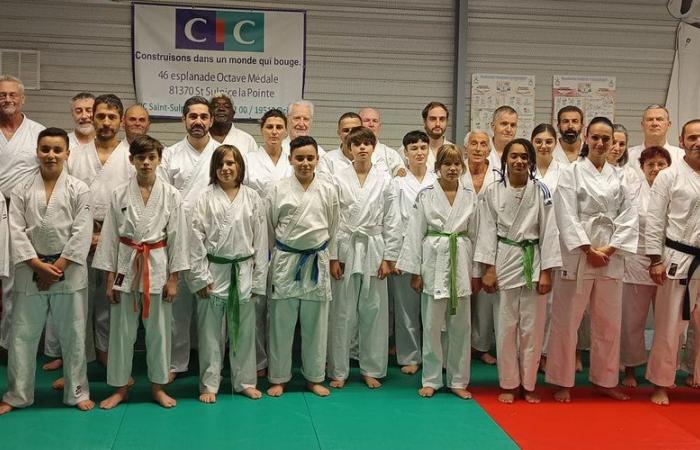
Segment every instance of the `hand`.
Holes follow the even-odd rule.
[[[164,301],[168,303],[172,303],[175,299],[177,293],[178,277],[171,275],[168,279],[163,289],[163,293],[162,297]]]
[[[198,291],[197,294],[198,295],[200,299],[205,299],[209,298],[211,292],[212,292],[213,288],[213,284],[211,283],[209,284]]]
[[[586,255],[586,260],[592,267],[596,268],[605,266],[609,263],[609,259],[608,255],[596,249],[591,248]]]
[[[63,275],[63,271],[57,267],[53,264],[45,263],[38,259],[29,260],[28,264],[33,270],[37,275],[38,278],[43,281],[53,283],[57,281]]]
[[[99,241],[100,234],[98,231],[97,233],[93,233],[91,238],[90,253],[94,253],[94,252]]]
[[[396,171],[396,175],[395,176],[401,177],[405,177],[407,174],[407,172],[405,168],[401,167]]]
[[[391,269],[390,264],[387,260],[383,260],[381,263],[377,273],[377,277],[381,280],[383,280],[391,273]]]
[[[498,291],[498,281],[496,273],[495,266],[488,266],[487,270],[481,279],[482,286],[485,292],[490,293],[494,293]]]
[[[423,283],[422,278],[420,275],[416,274],[412,274],[411,278],[410,283],[411,288],[418,293],[421,294],[423,289]]]
[[[114,272],[110,272],[107,274],[106,287],[107,285],[106,294],[107,298],[111,304],[118,304],[120,301],[120,292],[113,289],[116,274]]]
[[[605,247],[601,247],[594,249],[596,250],[603,253],[609,257],[610,257],[614,254],[616,250],[614,247],[608,246],[603,246]]]
[[[482,288],[482,282],[481,278],[475,277],[477,278],[472,277],[474,278],[471,278],[471,285],[472,295],[476,295]]]
[[[330,273],[333,278],[338,281],[342,279],[343,277],[343,268],[341,264],[338,260],[331,260],[330,263]]]
[[[540,295],[544,295],[550,292],[552,287],[551,272],[550,270],[541,270],[539,280],[537,284],[537,291]]]
[[[54,266],[57,268],[63,273],[68,266],[70,265],[70,261],[62,257],[60,257],[55,261]]]
[[[649,267],[649,274],[652,280],[656,284],[660,286],[664,284],[667,279],[666,268],[664,264],[657,264],[653,266]]]

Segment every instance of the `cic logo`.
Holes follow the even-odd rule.
[[[238,11],[215,10],[176,9],[175,47],[181,49],[194,49],[228,51],[264,52],[264,14]]]

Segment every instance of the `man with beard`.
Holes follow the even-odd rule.
[[[635,146],[628,149],[629,162],[633,168],[637,169],[640,174],[642,174],[639,159],[642,151],[647,148],[654,146],[662,147],[666,149],[671,156],[672,164],[678,162],[685,156],[685,152],[680,148],[669,144],[667,140],[667,134],[671,126],[668,110],[662,105],[655,104],[647,107],[644,111],[641,122],[641,126],[644,137],[642,145]]]
[[[553,152],[553,158],[559,162],[568,164],[575,161],[578,158],[583,142],[581,135],[583,127],[583,123],[584,115],[581,109],[572,105],[561,108],[558,112],[557,117],[557,125],[560,135],[557,145]]]
[[[150,116],[147,110],[140,104],[134,104],[127,108],[124,114],[123,125],[126,137],[127,151],[130,144],[138,137],[148,134],[151,122],[150,121]]]
[[[237,128],[233,125],[233,120],[235,116],[235,108],[231,99],[223,93],[217,93],[210,100],[209,105],[213,115],[213,123],[209,131],[212,138],[222,144],[233,145],[239,150],[243,157],[249,152],[257,151],[258,147],[253,137],[244,131]]]
[[[425,106],[421,113],[422,116],[424,129],[429,138],[429,149],[427,161],[427,169],[431,172],[435,171],[435,164],[437,152],[440,147],[445,144],[452,144],[444,136],[447,126],[447,121],[449,117],[449,113],[447,108],[442,102],[432,101]]]
[[[518,115],[514,108],[504,105],[497,108],[494,112],[492,117],[492,121],[490,125],[493,134],[492,143],[492,149],[488,156],[489,164],[489,170],[497,169],[502,171],[501,164],[501,156],[506,145],[515,138],[518,124]]]
[[[201,96],[190,97],[184,104],[182,121],[185,126],[187,134],[184,139],[163,151],[162,160],[158,168],[159,175],[166,181],[178,189],[182,197],[182,204],[187,218],[191,217],[190,213],[197,200],[207,188],[210,179],[209,174],[212,153],[220,144],[208,134],[213,122],[211,104]],[[174,379],[177,373],[187,372],[188,368],[191,344],[190,334],[191,326],[196,310],[197,295],[191,291],[185,282],[186,274],[181,274],[173,307],[171,367],[170,382]]]
[[[7,75],[0,75],[0,162],[0,191],[8,203],[10,194],[15,185],[26,178],[37,169],[36,146],[39,133],[46,127],[29,119],[22,111],[25,100],[24,86],[20,79]],[[10,266],[10,276],[2,281],[2,320],[0,324],[0,346],[6,349],[9,329],[12,304],[10,295],[12,287],[13,270]]]
[[[93,110],[95,97],[92,93],[82,92],[75,95],[71,100],[71,113],[75,126],[74,131],[68,134],[69,140],[69,147],[72,149],[79,145],[91,142],[95,136],[95,129],[93,125]]]
[[[373,164],[383,167],[394,177],[398,176],[402,177],[407,175],[405,163],[397,151],[383,143],[379,142],[379,138],[382,126],[381,117],[379,111],[370,107],[366,107],[361,109],[358,113],[362,120],[362,125],[368,128],[374,133],[377,138],[377,142],[373,156]]]
[[[290,147],[290,142],[297,137],[302,136],[311,136],[310,132],[313,120],[314,112],[314,106],[312,102],[305,100],[299,100],[289,104],[287,112],[287,128],[288,136],[282,142],[282,146],[283,152],[289,153]],[[318,144],[318,156],[320,158],[327,152]]]

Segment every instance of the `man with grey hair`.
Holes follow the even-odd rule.
[[[288,104],[287,115],[287,128],[288,136],[282,142],[282,146],[283,152],[289,153],[290,145],[291,140],[299,136],[310,136],[314,113],[314,107],[313,103],[307,100],[298,100]],[[319,158],[327,152],[318,144],[318,154]]]
[[[501,170],[501,156],[505,147],[511,140],[515,139],[518,125],[518,115],[514,108],[504,105],[497,108],[494,112],[492,117],[492,121],[490,125],[492,133],[492,150],[488,156],[490,168]]]
[[[242,130],[235,127],[233,121],[235,114],[235,107],[231,99],[225,93],[217,93],[211,99],[209,104],[212,111],[213,122],[209,132],[212,138],[216,141],[222,144],[231,145],[235,146],[243,156],[250,152],[254,152],[258,150],[258,146],[254,138],[249,134]]]
[[[74,124],[74,131],[68,134],[69,140],[69,148],[72,149],[80,145],[92,142],[96,134],[93,122],[93,109],[95,97],[93,94],[86,92],[81,92],[72,97],[71,102],[71,113]]]
[[[407,174],[405,165],[402,158],[396,150],[380,142],[379,138],[382,126],[381,117],[379,111],[371,107],[366,107],[361,109],[358,113],[362,121],[362,125],[370,129],[375,135],[377,139],[377,143],[372,154],[372,163],[386,169],[392,177],[399,176],[403,177]]]
[[[667,134],[671,126],[671,122],[669,119],[669,111],[662,105],[654,104],[645,108],[641,122],[641,127],[644,135],[643,144],[628,148],[629,162],[641,175],[641,168],[639,164],[639,158],[643,150],[652,146],[657,146],[665,148],[671,156],[672,164],[684,158],[685,152],[680,148],[669,144],[667,140]]]
[[[39,133],[46,127],[26,117],[22,110],[26,100],[24,86],[20,79],[9,75],[0,75],[0,162],[0,191],[9,203],[10,194],[15,185],[26,178],[39,167],[36,157],[36,150]],[[0,325],[0,346],[7,348],[7,344],[12,306],[10,294],[12,286],[13,271],[11,266],[10,276],[2,281],[2,319]]]

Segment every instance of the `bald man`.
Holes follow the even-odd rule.
[[[402,158],[396,150],[387,146],[379,141],[380,134],[382,126],[381,117],[379,111],[371,107],[366,107],[361,109],[358,113],[362,121],[362,125],[370,129],[375,135],[377,139],[377,144],[372,155],[372,163],[383,168],[394,177],[398,175],[402,177],[406,175],[406,168]]]

